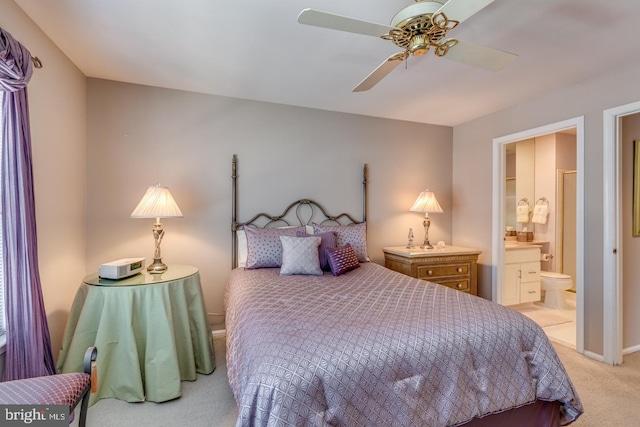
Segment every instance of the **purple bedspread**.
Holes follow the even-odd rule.
[[[582,404],[555,351],[541,328],[531,320],[509,308],[439,285],[411,278],[372,263],[340,276],[279,276],[279,269],[233,270],[228,280],[226,297],[227,361],[229,381],[239,407],[238,426],[294,425],[397,426],[446,426],[462,424],[473,418],[521,406],[536,400],[561,401],[561,424],[570,423],[582,413]]]

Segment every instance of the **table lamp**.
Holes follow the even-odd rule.
[[[153,232],[155,243],[155,250],[153,263],[147,267],[148,273],[157,274],[163,273],[168,267],[162,261],[160,246],[164,234],[164,230],[160,222],[160,218],[181,218],[183,215],[167,187],[162,187],[159,183],[155,186],[150,186],[142,198],[138,205],[131,214],[131,218],[155,218],[156,222],[154,225]]]
[[[428,216],[429,213],[442,213],[443,211],[436,198],[433,192],[432,192],[427,189],[420,193],[417,199],[409,210],[412,212],[418,212],[426,214],[423,223],[425,231],[425,239],[423,245],[419,248],[426,249],[433,249],[433,246],[429,243],[428,232],[430,225],[430,220]]]

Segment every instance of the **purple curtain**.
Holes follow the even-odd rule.
[[[0,90],[4,91],[3,108],[2,161],[0,179],[2,190],[1,202],[3,218],[2,224],[4,257],[5,306],[7,320],[6,359],[3,381],[47,375],[56,373],[38,268],[35,210],[33,183],[31,142],[27,91],[26,87],[32,75],[31,54],[7,32],[0,28]]]

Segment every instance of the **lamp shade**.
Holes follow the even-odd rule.
[[[420,193],[420,194],[410,209],[411,212],[432,213],[439,213],[443,212],[443,211],[436,198],[433,192],[428,190],[428,189]]]
[[[172,218],[183,217],[182,213],[167,187],[163,187],[158,184],[155,186],[150,186],[141,200],[138,205],[131,214],[131,218]]]

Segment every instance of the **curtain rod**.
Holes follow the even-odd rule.
[[[39,69],[43,67],[43,65],[39,58],[37,57],[31,57],[31,61],[33,62],[34,67]]]

